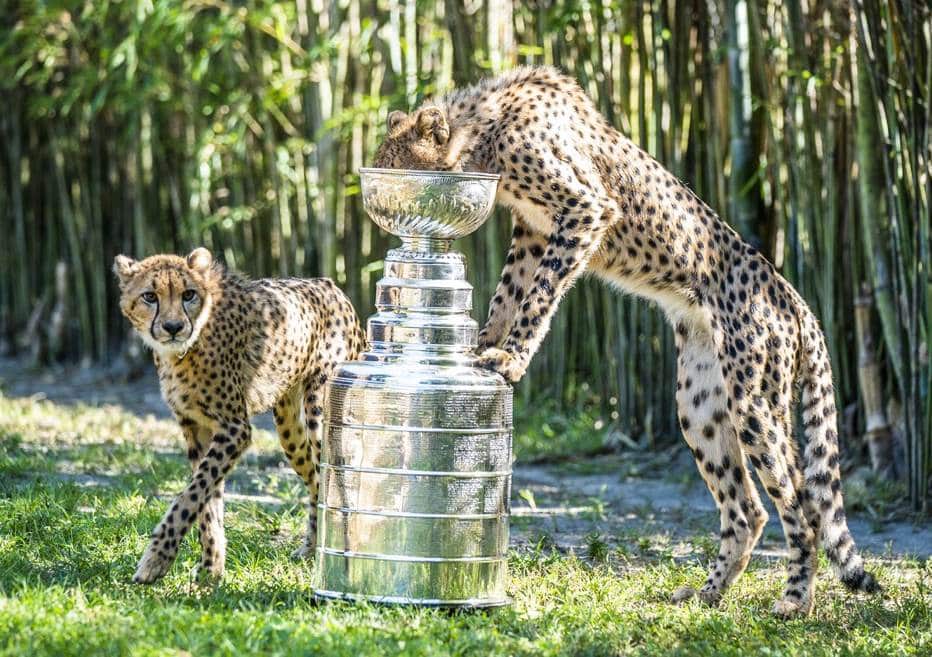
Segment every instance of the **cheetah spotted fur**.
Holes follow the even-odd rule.
[[[271,409],[282,447],[295,471],[303,478],[310,495],[308,531],[295,556],[312,556],[315,543],[319,453],[322,425],[322,387],[337,363],[353,358],[363,349],[365,339],[353,308],[342,292],[328,279],[275,279],[251,280],[223,269],[205,248],[196,249],[186,258],[161,254],[137,261],[121,255],[113,262],[121,293],[121,310],[153,352],[163,396],[181,425],[193,474],[184,491],[176,498],[155,529],[134,576],[134,582],[149,583],[161,578],[172,564],[185,534],[197,521],[202,551],[197,576],[208,581],[221,578],[225,564],[224,506],[223,501],[224,479],[251,441],[250,416]]]
[[[576,278],[586,270],[619,289],[655,301],[673,325],[678,356],[677,405],[682,431],[705,481],[718,504],[721,518],[721,549],[704,585],[697,591],[687,587],[673,593],[675,603],[696,596],[713,606],[745,569],[768,518],[746,465],[749,460],[779,513],[789,550],[788,579],[774,612],[786,618],[811,612],[819,541],[842,581],[853,590],[876,591],[879,584],[865,568],[847,526],[841,491],[834,386],[824,335],[808,306],[774,267],[667,170],[614,128],[601,115],[576,82],[550,67],[519,69],[429,102],[410,114],[391,112],[387,135],[376,155],[376,167],[487,172],[502,175],[496,201],[512,209],[513,237],[485,327],[480,334],[480,362],[514,382],[521,378],[543,339],[559,301]],[[806,445],[802,459],[792,438],[792,408],[796,382],[801,383]]]

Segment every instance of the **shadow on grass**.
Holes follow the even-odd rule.
[[[338,602],[317,603],[311,595],[309,564],[290,561],[290,551],[299,543],[305,520],[304,495],[284,495],[282,504],[265,503],[270,494],[228,501],[228,571],[223,583],[214,588],[199,585],[190,573],[200,552],[195,535],[188,536],[168,576],[152,587],[131,584],[136,563],[172,492],[179,490],[190,472],[180,451],[168,454],[152,437],[165,435],[163,422],[153,429],[134,417],[113,418],[94,409],[49,405],[37,411],[27,402],[17,406],[23,417],[0,419],[0,627],[19,628],[46,648],[10,654],[91,655],[74,641],[75,635],[108,654],[125,654],[141,645],[157,655],[178,648],[194,654],[243,654],[248,646],[261,646],[267,653],[358,655],[395,654],[624,655],[867,654],[919,654],[917,646],[930,641],[930,566],[900,561],[885,566],[890,584],[884,598],[867,598],[844,592],[827,571],[822,571],[814,616],[786,623],[770,616],[768,610],[781,591],[782,567],[757,559],[717,610],[694,603],[674,608],[666,602],[677,585],[701,582],[717,548],[705,521],[694,523],[696,511],[662,516],[677,527],[678,536],[650,532],[652,509],[595,497],[569,486],[567,495],[542,483],[532,508],[549,513],[546,520],[514,519],[530,537],[535,527],[566,533],[573,517],[607,535],[590,538],[585,558],[541,540],[537,549],[511,549],[513,607],[480,613],[403,608]],[[301,488],[296,475],[267,466],[281,458],[276,444],[272,452],[249,458],[234,471],[231,486],[254,490]],[[692,550],[683,558],[673,549],[677,541],[688,542]],[[655,472],[648,462],[637,464],[637,476]],[[621,470],[617,458],[607,472],[603,463],[592,475]],[[0,413],[11,401],[0,397]]]
[[[139,492],[139,487],[119,486],[128,477],[124,475],[101,481],[99,486],[87,486],[46,474],[33,474],[8,478],[6,473],[0,471],[0,570],[0,591],[9,592],[20,586],[78,586],[87,591],[109,592],[124,588],[128,592],[158,592],[159,597],[197,598],[210,591],[196,585],[187,572],[196,561],[199,548],[195,531],[186,536],[177,560],[165,582],[151,587],[137,587],[130,584],[137,559],[144,549],[149,533],[164,511],[166,502]],[[305,521],[303,504],[264,504],[257,502],[228,501],[227,514],[236,520],[228,530],[228,560],[238,561],[252,568],[270,566],[286,560],[291,548],[283,544],[282,535],[292,533],[296,544]],[[251,591],[241,588],[240,593],[252,595],[257,605],[283,593],[280,580],[275,591],[265,590],[261,578],[257,578]],[[231,589],[221,584],[216,594],[229,594]],[[297,588],[289,595],[296,596],[302,592]],[[297,564],[290,564],[294,571],[301,567]]]

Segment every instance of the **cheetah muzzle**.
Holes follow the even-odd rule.
[[[411,113],[393,112],[374,164],[378,167],[486,172],[501,174],[497,201],[512,210],[513,235],[486,324],[479,336],[480,363],[513,381],[520,380],[546,333],[561,298],[584,270],[619,289],[657,302],[674,328],[678,355],[677,404],[682,431],[721,513],[721,547],[707,579],[698,591],[687,587],[674,594],[678,603],[694,597],[716,605],[729,585],[743,573],[767,519],[747,464],[749,460],[779,513],[789,550],[788,579],[774,612],[787,618],[812,610],[818,546],[820,542],[840,578],[850,589],[870,591],[880,588],[865,568],[848,530],[841,492],[835,399],[831,368],[823,333],[808,306],[777,270],[674,176],[607,122],[576,82],[552,68],[522,68],[428,102]],[[800,455],[792,435],[793,392],[797,383],[801,386],[806,447]]]
[[[266,279],[254,281],[220,267],[205,248],[196,249],[187,258],[160,254],[139,261],[120,255],[113,262],[121,293],[120,309],[153,352],[163,396],[182,428],[193,473],[188,485],[176,498],[153,531],[150,543],[139,563],[133,581],[140,583],[154,582],[167,573],[188,530],[197,523],[202,551],[197,573],[200,580],[213,581],[221,577],[225,569],[224,480],[251,440],[250,416],[272,409],[279,440],[294,470],[303,478],[310,495],[308,530],[297,556],[312,555],[315,543],[319,453],[322,425],[322,388],[337,363],[355,358],[366,342],[354,310],[346,296],[328,279]]]

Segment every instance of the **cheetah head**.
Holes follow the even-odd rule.
[[[409,114],[399,111],[392,111],[388,117],[388,128],[386,136],[376,153],[374,167],[384,168],[422,170],[452,170],[457,168],[458,155],[461,149],[460,140],[455,138],[451,139],[451,130],[443,110],[435,106],[425,106]]]
[[[118,279],[121,295],[120,304],[121,310],[147,345],[160,355],[182,355],[194,344],[210,316],[214,295],[217,291],[221,271],[206,248],[198,248],[185,258],[173,255],[156,255],[137,261],[121,254],[115,257],[113,270]]]

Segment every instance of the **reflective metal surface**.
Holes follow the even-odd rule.
[[[375,223],[388,232],[403,238],[435,239],[434,250],[449,248],[449,243],[443,244],[440,240],[450,240],[466,236],[479,228],[493,209],[499,175],[493,174],[360,168],[360,176],[364,208]]]
[[[472,233],[486,219],[493,206],[498,177],[484,174],[457,174],[360,169],[364,207],[377,224],[403,239],[401,248],[389,251],[376,293],[377,313],[368,320],[369,350],[356,361],[341,364],[327,384],[314,586],[317,596],[409,604],[480,607],[505,604],[512,438],[512,389],[498,374],[474,367],[478,324],[471,318],[472,288],[466,281],[465,258],[449,249],[452,239]]]

